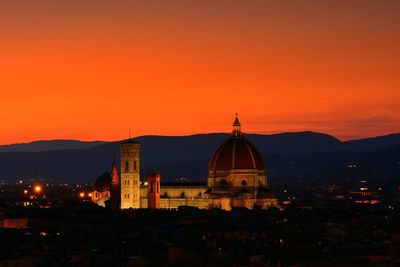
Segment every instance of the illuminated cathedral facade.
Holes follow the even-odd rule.
[[[276,197],[268,188],[268,182],[265,165],[262,157],[253,144],[245,138],[241,130],[241,125],[236,115],[231,135],[216,149],[209,162],[207,184],[192,184],[188,183],[176,184],[161,183],[160,174],[154,173],[148,174],[147,179],[141,179],[140,170],[140,144],[130,140],[120,143],[120,166],[121,174],[119,178],[115,162],[110,173],[106,173],[99,177],[94,185],[91,200],[103,207],[108,199],[112,209],[146,208],[155,209],[162,208],[175,209],[181,206],[191,206],[203,209],[219,208],[227,210],[238,207],[251,209],[256,208],[266,209],[272,207],[280,208]]]

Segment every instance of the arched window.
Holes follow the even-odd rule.
[[[243,187],[247,186],[247,180],[243,180],[242,179],[241,184]]]
[[[185,191],[181,192],[180,196],[181,198],[185,198],[185,192],[183,192]]]
[[[125,161],[125,172],[128,172],[129,170],[129,162],[127,161]]]
[[[138,170],[137,169],[137,165],[135,160],[134,162],[134,171]]]

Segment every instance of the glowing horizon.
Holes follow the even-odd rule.
[[[270,134],[284,132],[312,131],[329,134],[341,140],[366,138],[400,132],[400,50],[400,16],[400,2],[393,0],[370,2],[354,0],[344,2],[307,0],[290,2],[277,1],[148,1],[128,1],[121,3],[112,3],[103,0],[61,1],[44,0],[39,3],[25,0],[17,2],[5,1],[0,4],[0,85],[2,96],[2,112],[0,116],[0,145],[40,140],[69,139],[110,141],[125,139],[131,127],[133,136],[152,135],[185,135],[221,132],[230,133],[235,112],[238,112],[245,133]]]

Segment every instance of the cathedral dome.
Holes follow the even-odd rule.
[[[93,190],[99,192],[110,191],[112,178],[110,172],[105,172],[99,177],[97,179],[93,186]]]
[[[119,182],[118,170],[117,169],[115,159],[114,159],[111,172],[106,172],[99,176],[93,185],[92,189],[95,191],[101,192],[110,191],[111,187],[114,185],[118,186]]]
[[[232,135],[221,144],[214,153],[209,163],[209,172],[214,173],[220,171],[228,171],[236,169],[245,169],[250,170],[265,171],[265,166],[262,157],[253,144],[244,137],[241,132],[240,125],[238,118],[236,116],[233,126],[233,130]]]

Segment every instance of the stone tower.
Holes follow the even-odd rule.
[[[121,142],[120,148],[121,154],[121,209],[136,208],[140,208],[140,144],[132,141]]]
[[[159,209],[160,207],[160,174],[158,173],[151,173],[147,176],[148,188],[148,208],[151,209]]]

